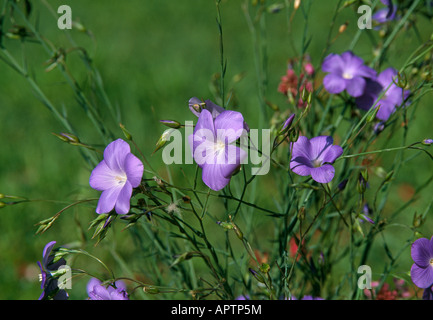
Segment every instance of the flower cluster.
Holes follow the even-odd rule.
[[[285,75],[281,77],[280,82],[278,86],[278,91],[287,96],[290,102],[294,103],[295,98],[298,97],[297,107],[306,107],[307,101],[303,101],[301,94],[304,90],[310,94],[313,90],[313,84],[312,77],[315,71],[313,66],[308,58],[303,60],[302,65],[303,73],[302,71],[298,77],[294,69],[294,66],[296,62],[291,60],[288,64],[287,70]]]
[[[338,94],[345,91],[351,96],[355,98],[356,105],[361,109],[368,110],[374,106],[379,108],[376,117],[382,121],[386,121],[396,109],[399,106],[403,106],[410,92],[396,85],[398,74],[397,70],[393,68],[387,68],[378,75],[375,70],[365,65],[363,60],[350,51],[345,51],[341,55],[335,54],[331,54],[326,57],[322,65],[322,70],[327,73],[323,80],[323,85],[328,92],[334,94]]]

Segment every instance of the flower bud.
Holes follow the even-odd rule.
[[[164,146],[168,140],[171,134],[175,129],[168,129],[166,130],[165,130],[159,139],[156,144],[156,147],[152,154],[154,153]]]
[[[343,33],[347,28],[348,24],[347,20],[346,22],[339,27],[339,33]]]
[[[255,271],[254,269],[250,268],[249,269],[250,273],[254,276],[255,279],[261,283],[265,283],[265,280],[262,275]]]
[[[143,291],[144,293],[153,294],[157,294],[159,293],[159,289],[157,287],[151,286],[147,286],[147,285],[143,287]]]
[[[132,136],[130,132],[126,129],[122,123],[119,124],[119,125],[127,140],[132,140]]]
[[[293,112],[287,119],[286,119],[278,133],[278,135],[280,135],[284,134],[288,131],[289,131],[293,122],[295,115]]]
[[[425,139],[421,142],[423,145],[430,146],[432,143],[433,145],[433,139]]]
[[[72,134],[68,133],[59,133],[61,134],[51,133],[63,141],[68,143],[75,144],[79,144],[80,142],[79,138],[76,136]]]
[[[161,123],[168,127],[172,128],[177,129],[181,128],[182,125],[178,122],[173,120],[160,120]]]
[[[377,105],[374,109],[374,111],[367,116],[366,121],[368,123],[372,122],[376,117],[377,114],[380,109],[380,105]]]

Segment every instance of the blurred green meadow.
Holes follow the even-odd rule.
[[[115,138],[124,138],[119,122],[131,132],[137,144],[160,175],[180,185],[195,172],[186,165],[164,165],[158,152],[151,155],[160,136],[166,128],[158,122],[163,118],[180,121],[195,120],[188,108],[188,99],[194,96],[219,101],[214,89],[220,85],[215,76],[221,72],[219,34],[215,1],[211,0],[133,0],[65,1],[48,1],[53,11],[46,6],[44,1],[33,1],[30,19],[44,36],[57,48],[72,48],[70,38],[80,47],[85,49],[102,79],[107,96],[114,108],[114,117],[108,111],[100,115]],[[75,200],[100,196],[87,184],[92,167],[84,161],[79,148],[63,142],[52,134],[67,131],[36,96],[28,81],[5,63],[0,60],[0,137],[1,141],[0,164],[0,194],[24,197],[35,201],[2,207],[0,213],[0,299],[37,299],[41,292],[36,261],[41,261],[44,244],[55,239],[58,245],[79,241],[115,271],[116,275],[147,279],[151,270],[142,270],[146,257],[133,250],[137,247],[136,229],[122,231],[116,225],[97,247],[91,239],[93,231],[88,230],[89,222],[96,217],[95,209],[96,201],[74,207],[64,212],[46,233],[36,235],[36,223],[53,215]],[[280,78],[285,74],[288,60],[300,52],[305,31],[310,41],[307,51],[317,72],[331,25],[333,26],[332,39],[337,35],[339,26],[347,22],[347,29],[336,38],[328,51],[339,53],[347,49],[358,29],[357,22],[359,15],[352,7],[342,9],[332,24],[336,0],[301,1],[312,3],[308,12],[297,11],[293,16],[293,29],[289,33],[287,21],[293,12],[293,1],[266,1],[270,5],[277,3],[289,4],[290,8],[267,14],[260,44],[266,46],[266,99],[284,109],[296,111],[277,90]],[[224,57],[228,63],[225,78],[226,90],[233,89],[232,107],[241,112],[251,128],[257,128],[261,122],[255,54],[257,50],[242,7],[247,0],[227,0],[221,2]],[[407,204],[394,222],[393,230],[381,238],[369,258],[379,265],[373,272],[381,273],[387,260],[383,244],[385,240],[391,252],[397,252],[401,246],[399,239],[407,239],[412,231],[403,225],[411,226],[414,213],[423,213],[432,201],[433,188],[431,184],[414,194],[432,176],[432,160],[420,153],[406,164],[393,184],[387,204],[390,212]],[[56,108],[67,116],[82,141],[103,150],[105,146],[68,84],[57,68],[47,72],[49,56],[39,44],[2,37],[2,41],[20,63],[26,62],[29,73]],[[384,65],[400,67],[420,43],[429,39],[433,31],[431,20],[419,18],[416,22],[418,32],[402,32],[392,45]],[[271,245],[262,235],[272,232],[273,219],[258,211],[248,210],[251,215],[238,222],[249,232],[249,239],[260,252],[266,252]],[[428,93],[417,107],[412,125],[407,132],[407,142],[413,142],[433,137],[431,109],[432,95]],[[277,212],[272,196],[279,190],[272,173],[258,178],[260,192],[250,190],[246,198]],[[66,57],[67,65],[83,90],[102,107],[101,98],[93,95],[89,74],[77,52],[72,51]],[[63,4],[71,5],[73,20],[81,23],[91,34],[76,30],[60,30],[57,26],[57,7]],[[366,60],[373,56],[372,42],[376,42],[381,32],[367,29],[360,37],[353,51]],[[89,277],[76,277],[72,281],[71,299],[86,299],[85,286]],[[395,263],[400,276],[406,279],[411,266],[410,249],[406,249]],[[80,255],[73,263],[98,274],[100,265]],[[377,148],[398,146],[403,137],[401,130],[384,145],[379,142]],[[427,221],[419,231],[430,239],[433,228],[430,209]],[[381,156],[380,165],[388,170],[396,154],[386,153]],[[217,198],[212,200],[214,214],[223,216],[224,210]],[[416,151],[405,151],[406,158],[415,155]],[[8,30],[14,26],[6,22]],[[217,243],[218,235],[212,235]],[[142,242],[147,247],[153,244]]]

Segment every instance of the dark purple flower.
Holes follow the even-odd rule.
[[[104,286],[101,281],[95,278],[89,280],[87,287],[87,292],[90,300],[129,300],[129,298],[126,290],[126,286],[123,281],[119,280],[114,283],[114,287],[113,285]]]
[[[104,151],[104,158],[92,172],[89,181],[90,186],[95,189],[102,192],[96,210],[98,214],[110,212],[114,207],[118,214],[125,214],[129,212],[130,208],[130,200],[132,193],[132,189],[140,185],[144,168],[142,163],[136,156],[131,153],[129,144],[121,139],[117,139],[109,144]]]
[[[333,145],[333,138],[329,136],[320,136],[309,139],[304,136],[300,136],[297,141],[293,144],[292,157],[290,163],[290,169],[295,173],[302,176],[306,176],[311,175],[312,179],[320,183],[328,183],[334,178],[335,170],[331,164],[343,153],[343,149],[337,145]]]
[[[240,166],[241,162],[246,157],[246,152],[232,144],[245,132],[244,127],[244,121],[241,113],[234,111],[223,111],[213,119],[212,114],[204,108],[201,112],[193,133],[189,138],[189,143],[192,150],[194,160],[202,169],[202,179],[205,184],[213,190],[217,191],[225,187],[230,181],[231,177]]]
[[[396,15],[397,7],[392,1],[393,0],[381,0],[381,1],[386,7],[379,10],[372,16],[373,19],[379,23],[384,23],[396,19]]]
[[[402,105],[404,101],[409,95],[410,91],[404,90],[396,85],[393,81],[397,76],[398,73],[396,69],[391,68],[387,68],[378,75],[377,78],[367,80],[366,88],[362,96],[361,96],[356,99],[356,103],[358,107],[365,110],[369,110],[374,104],[376,108],[380,104],[380,108],[376,116],[379,120],[386,121],[388,119],[398,106]],[[386,91],[380,100],[375,105],[375,102],[383,91]]]
[[[54,256],[50,254],[57,241],[51,241],[45,245],[43,252],[42,258],[42,262],[37,262],[38,265],[41,271],[40,277],[41,283],[41,288],[43,291],[38,300],[52,299],[57,300],[64,300],[68,299],[68,295],[66,291],[62,289],[59,289],[57,277],[53,277],[53,273],[55,273],[58,269],[66,264],[65,258],[61,258],[54,263]]]
[[[323,80],[323,84],[326,90],[334,95],[342,92],[345,90],[353,97],[360,97],[364,91],[366,84],[366,78],[370,78],[375,77],[376,73],[372,68],[364,65],[364,61],[355,55],[350,51],[345,51],[341,55],[335,54],[331,54],[326,57],[322,65],[322,70],[328,73]]]
[[[411,277],[414,284],[420,288],[424,289],[429,288],[433,286],[433,237],[429,240],[426,238],[422,238],[418,239],[412,244],[411,249],[411,255],[414,262],[411,268]]]

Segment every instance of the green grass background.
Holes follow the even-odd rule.
[[[70,32],[77,43],[86,49],[102,76],[109,98],[119,111],[119,118],[133,135],[136,142],[163,176],[167,176],[167,169],[163,165],[159,154],[150,157],[156,142],[165,128],[157,121],[161,119],[194,120],[187,106],[188,99],[193,96],[214,100],[210,87],[212,75],[220,70],[220,52],[215,3],[210,0],[87,1],[83,0],[65,1],[49,1],[54,9],[67,2],[72,8],[73,20],[78,20],[93,33],[95,40],[75,30]],[[0,209],[0,299],[37,299],[40,293],[36,261],[41,260],[42,250],[47,241],[56,240],[60,245],[80,239],[81,231],[89,239],[92,231],[87,231],[88,222],[95,218],[94,204],[80,206],[64,213],[51,229],[41,235],[35,235],[35,223],[51,216],[75,199],[99,196],[87,185],[91,169],[86,165],[76,148],[63,143],[50,133],[66,131],[61,125],[34,95],[27,82],[4,63],[0,63],[0,149],[0,193],[23,196],[32,199],[46,199],[65,202],[33,202]],[[252,128],[258,127],[259,108],[252,41],[241,6],[244,1],[222,1],[221,7],[224,41],[224,54],[227,61],[226,85],[237,74],[245,72],[245,77],[235,85],[239,108]],[[56,69],[48,73],[44,72],[48,58],[39,45],[27,43],[26,48],[31,72],[49,98],[59,110],[65,110],[84,142],[100,144],[99,136],[77,103],[68,85]],[[285,72],[287,61],[294,53],[289,43],[286,12],[284,8],[280,13],[267,15],[266,37],[268,60],[268,81],[267,98],[285,108],[290,108],[277,89],[280,78]],[[313,38],[308,51],[316,68],[325,44],[336,0],[313,1],[308,23],[308,34]],[[95,249],[89,241],[88,251],[97,254],[102,247],[102,259],[118,270],[123,270],[116,265],[134,258],[131,236],[117,228],[108,234],[107,241]],[[421,155],[410,162],[401,172],[389,202],[390,206],[400,207],[404,201],[397,192],[400,184],[408,184],[415,187],[423,183],[431,171],[432,165],[428,158]],[[58,29],[56,18],[35,0],[31,20],[38,19],[38,29],[57,46],[70,46],[63,31]],[[421,103],[409,132],[408,142],[432,138],[431,94]],[[401,34],[390,51],[386,65],[398,68],[421,42],[412,31]],[[335,25],[334,36],[338,26],[348,21],[347,29],[330,48],[332,52],[340,53],[347,48],[357,30],[357,15],[351,7],[340,12]],[[402,223],[410,224],[414,211],[423,212],[430,201],[433,190],[431,186],[399,217]],[[265,187],[263,193],[254,195],[259,203],[272,205],[272,196],[276,187],[270,175],[259,178]],[[86,90],[86,73],[76,55],[72,54],[67,59],[73,73]],[[373,51],[368,37],[363,34],[354,51],[363,58],[370,59]],[[293,42],[299,47],[304,28],[304,19],[301,14],[296,14],[294,19]],[[85,299],[85,284],[88,278],[73,279],[73,298]],[[406,229],[395,226],[395,233],[388,233],[391,250],[397,250]],[[427,41],[432,30],[431,22],[419,19],[420,38]],[[99,267],[86,258],[79,257],[76,263],[97,273]],[[174,181],[181,185],[183,177],[177,165],[170,168]],[[107,123],[117,137],[123,138],[122,132],[114,121],[107,117]],[[408,271],[411,264],[410,256],[406,255],[397,269]],[[19,41],[5,40],[12,52],[19,52]],[[383,166],[394,157],[390,153],[382,158]],[[252,226],[258,228],[259,217],[252,217]],[[426,226],[422,229],[427,237],[431,237],[431,229]],[[379,260],[384,256],[380,249],[376,254]],[[402,137],[396,137],[394,147],[400,143]],[[113,253],[121,258],[113,259]]]

